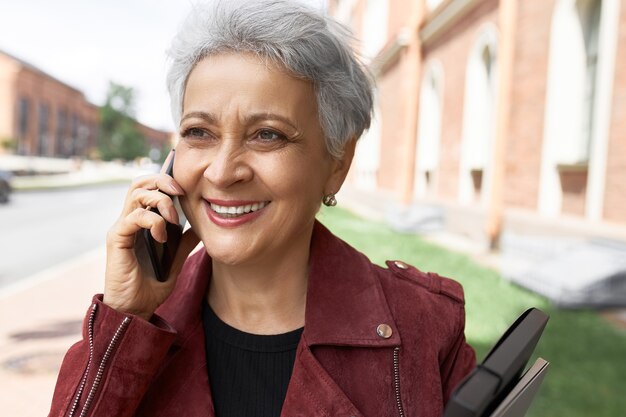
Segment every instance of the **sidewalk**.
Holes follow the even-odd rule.
[[[17,156],[19,155],[0,155],[0,168],[7,171],[29,173],[28,175],[15,175],[10,183],[15,190],[28,190],[49,189],[117,182],[129,182],[138,176],[150,173],[158,172],[159,166],[146,160],[142,161],[142,164],[125,165],[118,162],[110,162],[87,160],[79,160],[56,158]]]
[[[82,319],[89,306],[93,294],[102,292],[105,262],[105,249],[103,247],[21,281],[15,286],[0,290],[0,393],[0,414],[4,416],[44,416],[48,413],[59,367],[65,353],[70,346],[81,338]]]

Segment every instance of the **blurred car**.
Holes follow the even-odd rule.
[[[11,180],[12,176],[10,172],[0,170],[0,203],[8,203],[10,195],[12,191]]]

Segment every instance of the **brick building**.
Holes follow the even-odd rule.
[[[358,146],[348,190],[365,201],[382,201],[406,207],[436,207],[447,229],[466,234],[487,245],[495,245],[503,232],[512,231],[611,237],[626,241],[626,0],[330,0],[328,12],[349,26],[360,40],[358,46],[377,81],[376,119]]]
[[[28,63],[0,50],[0,142],[11,142],[14,152],[21,155],[48,156],[55,157],[88,156],[97,145],[99,118],[99,107],[87,101],[83,93]],[[138,128],[151,147],[160,149],[171,140],[171,134],[138,123]]]

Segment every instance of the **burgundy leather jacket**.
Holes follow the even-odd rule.
[[[475,351],[465,342],[464,331],[465,314],[462,288],[458,283],[431,273],[424,273],[401,262],[387,262],[388,269],[371,264],[366,257],[333,235],[316,221],[311,246],[311,260],[304,327],[281,416],[322,416],[326,417],[373,416],[440,416],[453,388],[475,365]],[[211,261],[203,250],[188,259],[174,291],[149,322],[137,317],[118,312],[103,304],[101,296],[95,296],[84,323],[83,340],[71,347],[62,363],[49,416],[215,416],[206,366],[204,335],[201,311],[211,273]]]

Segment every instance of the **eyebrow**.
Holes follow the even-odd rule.
[[[250,114],[245,116],[243,121],[247,124],[251,124],[257,122],[267,120],[273,120],[282,122],[288,125],[297,130],[295,124],[288,118],[284,116],[277,114],[267,112],[269,113],[256,113]],[[187,119],[192,118],[199,118],[209,123],[216,124],[217,122],[217,118],[214,114],[200,111],[192,112],[187,114],[182,117],[181,122]]]
[[[217,119],[213,114],[204,112],[196,111],[198,112],[191,112],[187,114],[186,114],[181,118],[181,122],[187,119],[194,118],[199,118],[209,123],[214,123],[218,120]]]

